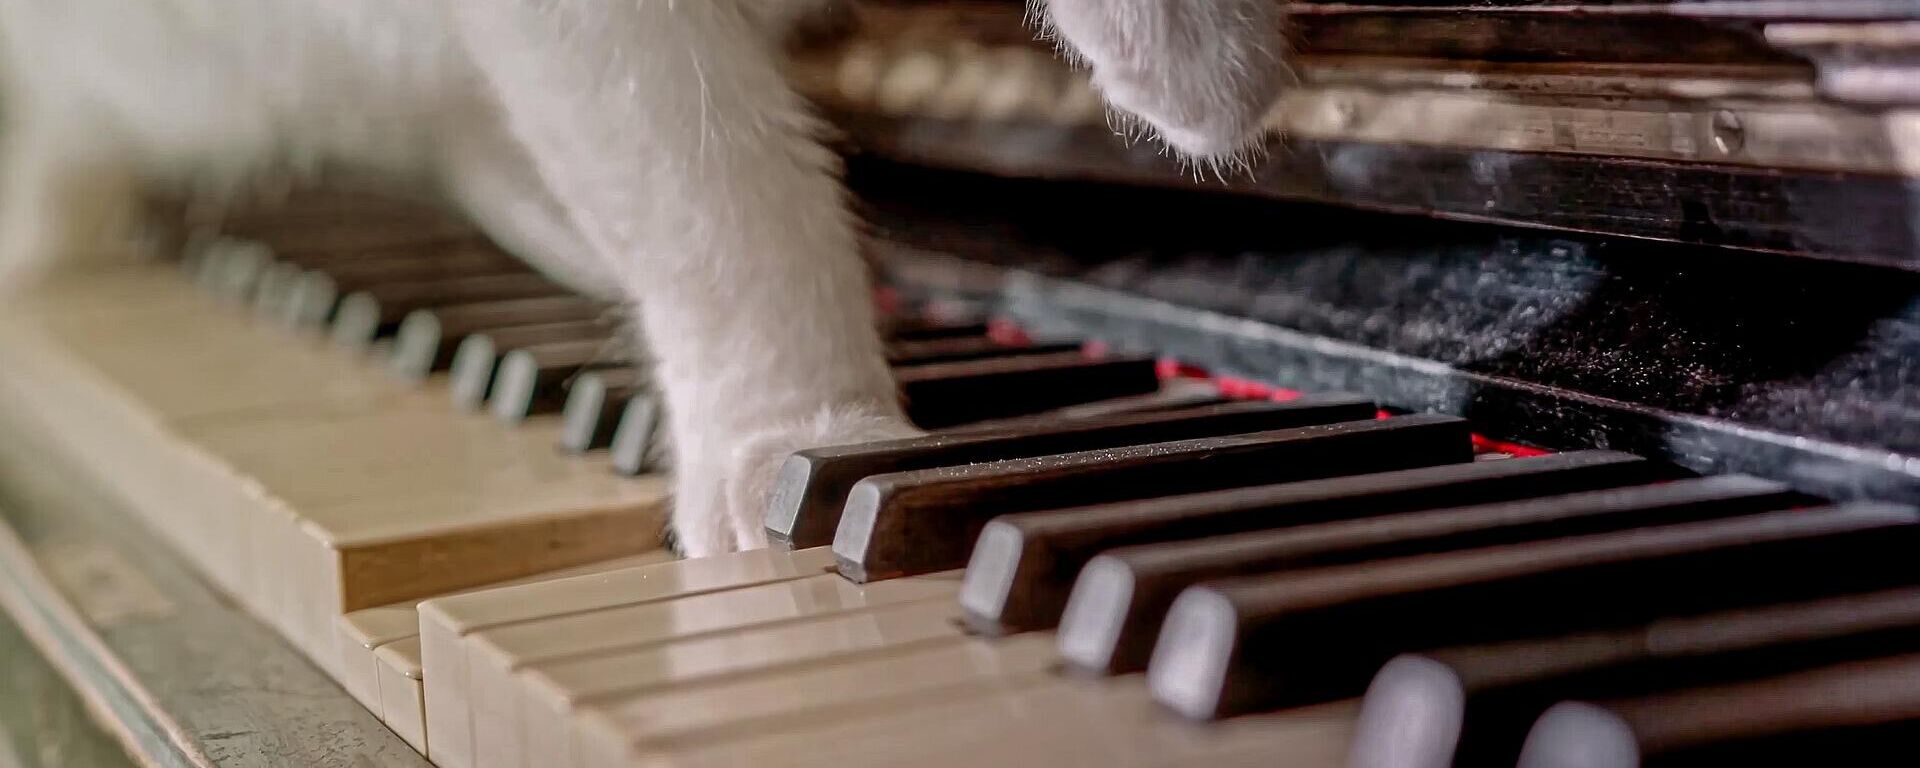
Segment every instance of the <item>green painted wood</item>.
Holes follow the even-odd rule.
[[[285,641],[218,594],[123,507],[86,479],[85,469],[57,460],[58,452],[38,442],[33,430],[0,420],[0,564],[0,606],[46,660],[93,709],[141,764],[155,766],[426,768],[429,764]]]
[[[0,616],[0,681],[4,681],[4,695],[0,695],[0,768],[65,768],[73,765],[94,768],[131,768],[134,764],[111,735],[93,719],[82,700],[31,645],[19,628]]]

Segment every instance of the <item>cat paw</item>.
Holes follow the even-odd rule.
[[[780,468],[792,453],[809,448],[907,437],[923,434],[906,423],[897,412],[875,407],[836,407],[821,410],[811,416],[740,436],[712,458],[681,457],[675,471],[674,537],[688,558],[767,547],[768,541],[765,528],[766,509]]]
[[[1091,67],[1091,83],[1110,107],[1146,125],[1175,153],[1192,162],[1216,164],[1238,162],[1265,143],[1268,112],[1292,80],[1283,33],[1284,12],[1270,0],[1033,0],[1046,6],[1038,16],[1055,34],[1067,52]]]

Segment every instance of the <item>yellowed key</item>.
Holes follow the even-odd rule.
[[[556,580],[429,600],[419,605],[426,688],[428,730],[432,735],[429,757],[442,768],[472,768],[474,759],[467,657],[463,638],[471,633],[512,624],[811,576],[827,572],[835,562],[831,551],[824,547],[787,553],[764,549]]]
[[[418,637],[417,614],[412,604],[407,603],[362,610],[341,616],[336,623],[336,636],[341,674],[339,680],[352,695],[371,711],[381,712],[381,699],[378,681],[378,662],[374,655],[380,647],[396,641]]]
[[[112,304],[81,289],[93,284],[81,282],[0,313],[0,369],[7,370],[0,405],[42,425],[41,431],[96,474],[103,485],[135,503],[129,505],[218,584],[257,612],[268,604],[253,599],[251,515],[276,503],[265,490],[179,432],[181,424],[211,420],[241,422],[278,412],[352,413],[425,403],[390,381],[364,375],[338,358],[248,326],[245,320],[196,296],[171,272],[142,270],[140,279],[108,280],[101,285],[109,299],[150,310],[37,312],[47,304]]]
[[[378,680],[381,702],[380,712],[383,720],[392,730],[416,750],[425,755],[427,748],[427,733],[425,724],[423,682],[419,639],[415,637],[400,640],[380,647],[374,654],[378,664]]]
[[[526,749],[532,765],[574,766],[569,722],[577,707],[597,700],[663,690],[804,663],[823,663],[881,649],[949,641],[962,635],[954,602],[939,600],[808,620],[764,628],[696,638],[629,653],[528,667],[519,674],[525,688],[522,717]]]
[[[153,265],[95,285],[76,280],[53,294],[40,295],[6,319],[9,324],[30,324],[43,341],[83,364],[94,376],[118,386],[155,417],[166,423],[205,417],[227,417],[265,412],[362,412],[386,407],[396,401],[418,397],[401,382],[375,374],[316,340],[253,323],[245,311],[213,300],[166,267]],[[119,302],[118,310],[78,312],[58,305],[99,306]]]
[[[777,670],[719,683],[613,698],[590,704],[577,713],[574,728],[580,768],[620,768],[646,754],[692,748],[711,743],[751,737],[768,729],[790,728],[801,722],[819,722],[851,707],[873,707],[943,698],[1023,682],[1048,673],[1056,659],[1050,634],[1036,633],[993,642],[957,638],[952,642],[877,651],[850,659],[793,669]]]
[[[561,617],[473,633],[467,636],[468,683],[472,700],[476,768],[505,768],[541,765],[539,759],[523,760],[514,674],[522,668],[640,650],[671,642],[809,617],[817,617],[935,599],[950,604],[958,592],[960,573],[944,574],[859,585],[831,572],[801,579]]]
[[[632,757],[618,766],[714,766],[779,765],[794,768],[845,768],[912,765],[918,768],[969,768],[988,765],[1101,766],[1298,766],[1302,768],[1337,768],[1344,757],[1357,701],[1203,724],[1183,720],[1154,705],[1138,677],[1106,682],[1039,677],[1009,679],[1006,684],[904,700],[882,700],[862,706],[782,723],[768,722],[764,731],[729,740],[677,745]],[[583,730],[598,731],[616,727],[603,719],[582,720]],[[582,735],[582,744],[603,743],[607,734]]]
[[[380,711],[375,653],[379,647],[404,639],[417,637],[419,625],[415,601],[409,601],[353,612],[339,617],[336,622],[338,651],[342,672],[341,683],[371,711]],[[597,562],[463,591],[463,593],[581,575],[587,575],[669,561],[674,557],[663,549],[652,552]]]
[[[661,478],[613,478],[603,463],[555,454],[556,420],[543,418],[515,428],[456,414],[433,389],[404,386],[371,361],[256,321],[246,309],[193,288],[170,266],[149,266],[61,282],[30,300],[0,308],[0,409],[29,414],[66,454],[97,468],[100,478],[212,579],[366,700],[371,698],[364,664],[346,665],[335,640],[335,621],[340,614],[656,548],[665,489]]]

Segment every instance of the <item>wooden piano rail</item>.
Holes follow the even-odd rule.
[[[1920,114],[1905,83],[1920,80],[1920,24],[1897,21],[1920,5],[1861,3],[1568,4],[1438,9],[1415,1],[1365,6],[1324,3],[1297,6],[1300,84],[1283,96],[1268,120],[1275,136],[1266,159],[1253,167],[1193,168],[1164,157],[1152,142],[1116,139],[1084,72],[1069,69],[1020,21],[1020,3],[955,1],[883,4],[868,10],[862,27],[838,42],[807,46],[796,59],[795,82],[834,119],[856,152],[908,163],[997,175],[1220,191],[1446,218],[1648,238],[1920,269],[1912,221],[1920,207]],[[1822,23],[1772,23],[1794,17],[1789,6]],[[1494,34],[1478,27],[1492,24],[1530,31]],[[1616,30],[1598,22],[1640,25]],[[1469,44],[1520,46],[1482,50]]]
[[[350,766],[354,768],[425,768],[430,764],[284,640],[218,594],[116,502],[52,462],[25,459],[49,454],[12,423],[0,423],[0,597],[1,621],[16,625],[139,765],[177,767]]]

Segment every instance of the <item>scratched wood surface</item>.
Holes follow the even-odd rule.
[[[135,765],[113,737],[91,717],[83,700],[33,647],[19,628],[0,617],[0,679],[5,681],[5,695],[0,695],[0,768],[64,768],[68,766],[86,766],[90,768],[121,768]]]
[[[0,420],[0,592],[0,608],[98,714],[104,726],[146,766],[424,768],[429,764],[287,643],[219,596],[130,514],[76,479],[76,468],[50,463],[22,430]]]

